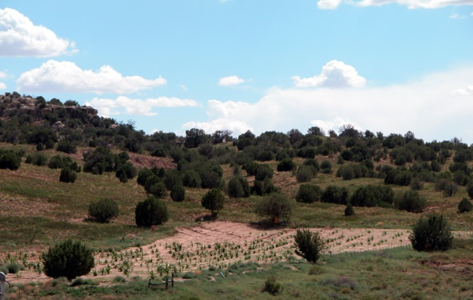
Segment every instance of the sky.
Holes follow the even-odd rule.
[[[42,96],[46,99],[75,100],[81,104],[95,107],[101,116],[111,117],[120,122],[134,122],[136,128],[150,134],[156,131],[173,132],[183,136],[190,128],[199,128],[210,134],[218,130],[230,130],[236,136],[250,129],[255,135],[267,131],[287,132],[295,127],[304,133],[312,126],[338,131],[342,125],[350,124],[363,131],[404,134],[409,131],[426,141],[459,139],[471,145],[473,140],[473,0],[242,0],[209,0],[69,1],[3,0],[0,4],[0,93],[16,91],[24,95]]]

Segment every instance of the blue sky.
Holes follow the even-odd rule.
[[[286,132],[295,127],[304,132],[311,126],[337,130],[343,124],[354,124],[358,129],[403,134],[410,130],[424,140],[462,138],[464,142],[473,143],[473,5],[473,0],[454,1],[424,0],[375,0],[351,1],[329,0],[272,0],[104,1],[5,1],[0,5],[0,92],[18,91],[22,94],[65,100],[71,99],[98,108],[100,114],[122,121],[134,120],[137,128],[149,133],[160,130],[184,134],[188,128],[199,127],[210,133],[220,129],[228,129],[237,135],[249,129],[256,133],[272,130]]]

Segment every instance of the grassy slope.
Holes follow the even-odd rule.
[[[22,247],[28,248],[30,243],[39,246],[67,238],[83,240],[98,248],[123,247],[138,243],[142,244],[174,232],[175,227],[195,224],[195,219],[209,213],[200,206],[200,199],[206,191],[201,189],[186,189],[186,201],[180,203],[172,202],[168,196],[166,200],[170,211],[170,221],[154,232],[136,227],[134,223],[134,211],[136,204],[146,198],[145,190],[133,180],[122,185],[112,172],[101,176],[85,173],[79,173],[76,182],[72,184],[59,183],[60,171],[47,168],[23,164],[18,171],[0,170],[0,202],[3,208],[0,213],[4,230],[0,238],[0,248],[15,249]],[[322,227],[332,226],[343,227],[362,227],[409,228],[420,215],[392,209],[378,208],[355,208],[356,216],[349,218],[343,216],[344,206],[324,203],[305,204],[297,202],[293,216],[291,226]],[[467,195],[463,186],[456,196],[447,198],[434,190],[433,184],[426,182],[424,190],[420,192],[427,197],[428,203],[427,212],[435,211],[444,213],[451,222],[455,230],[473,230],[473,214],[456,214],[458,202]],[[121,214],[118,219],[109,224],[102,224],[86,221],[89,203],[104,197],[115,199],[120,204]],[[225,207],[219,215],[219,219],[241,222],[253,222],[259,220],[253,212],[253,206],[259,197],[252,196],[248,199],[227,199]],[[332,184],[346,186],[352,193],[357,187],[368,184],[382,184],[382,179],[366,178],[345,181],[335,176],[337,166],[333,160],[334,172],[330,174],[320,174],[310,182],[323,188]],[[287,195],[294,199],[299,186],[291,172],[275,172],[273,181]],[[227,181],[232,175],[231,169],[227,164],[224,168],[224,177]],[[125,243],[119,243],[122,236],[139,236],[135,239],[126,239]],[[29,153],[34,151],[33,146],[20,146]],[[410,188],[393,186],[396,193]],[[56,151],[48,150],[43,153],[48,156],[54,155]],[[277,162],[268,162],[275,170]],[[9,144],[2,144],[1,147],[15,147]],[[298,164],[302,164],[303,159],[295,159]],[[318,157],[319,161],[330,158]]]

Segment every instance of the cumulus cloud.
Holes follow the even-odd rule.
[[[0,56],[23,57],[27,56],[40,57],[49,57],[72,53],[77,51],[73,42],[57,37],[55,33],[49,29],[43,26],[33,24],[30,19],[14,9],[6,8],[0,10]]]
[[[157,79],[151,80],[138,76],[124,76],[108,65],[102,66],[99,70],[95,72],[91,70],[83,70],[72,62],[49,60],[41,65],[39,68],[33,69],[22,74],[17,81],[18,90],[30,92],[64,92],[71,93],[90,92],[99,94],[108,93],[126,94],[166,84],[166,80],[160,76]]]
[[[468,79],[473,78],[473,67],[465,67],[432,74],[411,82],[381,87],[371,87],[360,89],[283,89],[275,87],[268,90],[263,98],[254,103],[211,100],[207,103],[208,122],[191,122],[183,125],[187,128],[195,127],[211,131],[218,129],[231,129],[236,136],[249,129],[257,134],[272,130],[286,132],[294,127],[302,131],[312,126],[318,126],[327,131],[331,129],[338,131],[339,127],[349,123],[360,129],[383,132],[384,134],[414,132],[417,136],[426,140],[446,140],[457,136],[467,142],[473,142],[473,128],[464,125],[471,123],[473,108],[471,96],[460,96],[451,92],[461,87],[469,87]]]
[[[318,8],[321,9],[337,9],[341,2],[341,0],[319,0],[317,3]]]
[[[235,86],[245,82],[244,79],[238,78],[240,77],[233,75],[235,76],[230,76],[221,78],[219,81],[219,85],[224,86]]]
[[[364,7],[371,6],[378,6],[395,3],[395,4],[407,6],[410,9],[419,9],[417,8],[431,9],[442,8],[448,6],[456,6],[469,5],[473,5],[473,0],[361,0],[363,1],[353,2],[358,6]]]
[[[123,109],[127,114],[145,116],[154,116],[158,114],[152,111],[152,107],[163,107],[168,108],[192,106],[199,106],[195,100],[164,97],[150,98],[144,100],[140,99],[132,99],[124,96],[120,96],[115,99],[94,98],[89,102],[84,103],[88,106],[91,106],[97,109],[100,115],[105,116],[119,115]]]
[[[298,76],[293,76],[292,79],[296,87],[302,87],[300,88],[311,87],[325,87],[332,88],[355,87],[362,87],[366,84],[366,79],[358,74],[355,68],[340,61],[332,60],[325,65],[322,69],[321,74],[311,77],[306,78],[302,78]]]

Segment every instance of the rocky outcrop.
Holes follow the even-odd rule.
[[[11,93],[0,95],[0,117],[5,118],[14,115],[29,115],[35,120],[42,120],[44,116],[48,114],[59,114],[64,113],[71,116],[76,116],[82,114],[88,115],[90,117],[96,116],[98,112],[96,109],[86,106],[73,106],[55,105],[46,103],[42,97],[35,98],[28,96],[22,96],[17,93],[9,94]]]

